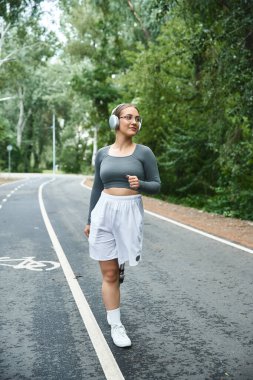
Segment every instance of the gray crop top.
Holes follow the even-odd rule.
[[[144,192],[148,194],[157,194],[160,190],[160,179],[156,159],[151,149],[143,145],[137,144],[132,155],[121,157],[111,156],[108,154],[110,146],[102,147],[97,153],[95,163],[95,176],[91,194],[88,220],[88,224],[90,224],[91,218],[91,212],[95,206],[104,188],[105,189],[114,187],[119,188],[130,188],[128,180],[126,176],[129,175],[134,175],[138,177],[140,183],[139,192]]]

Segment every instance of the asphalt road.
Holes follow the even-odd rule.
[[[83,234],[83,228],[86,222],[90,191],[80,185],[82,178],[78,176],[60,176],[40,188],[50,177],[41,176],[0,186],[0,341],[0,380],[73,380],[106,379],[105,370],[98,357],[89,334],[85,326],[66,276],[43,219],[38,194],[40,189],[45,210],[63,251],[74,274],[74,280],[80,287],[104,336],[108,348],[115,359],[122,377],[128,380],[192,380],[217,379],[253,380],[253,255],[172,224],[145,213],[144,253],[142,262],[135,268],[126,267],[126,279],[122,287],[122,320],[134,345],[129,349],[120,349],[113,345],[100,295],[101,277],[97,263],[89,258],[87,241]],[[110,373],[111,360],[105,363]],[[117,380],[114,376],[107,375],[108,380]]]

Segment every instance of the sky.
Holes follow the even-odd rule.
[[[58,0],[44,0],[40,5],[43,12],[43,14],[40,22],[42,26],[46,27],[48,31],[50,31],[55,32],[55,33],[60,41],[61,42],[66,42],[66,39],[64,35],[60,30],[60,17],[61,13],[59,8],[58,5]]]

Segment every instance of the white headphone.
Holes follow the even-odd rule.
[[[111,115],[109,119],[109,125],[112,130],[116,130],[119,126],[119,119],[114,113],[119,107],[124,105],[126,103],[121,103],[123,104],[120,104],[112,110]],[[139,132],[141,128],[142,119],[139,124],[138,131]]]

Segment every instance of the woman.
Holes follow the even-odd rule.
[[[111,328],[111,334],[114,344],[120,347],[126,347],[131,346],[131,341],[127,335],[124,327],[121,322],[120,313],[120,288],[119,269],[127,260],[130,266],[136,266],[141,258],[143,221],[143,210],[141,192],[152,194],[158,193],[160,189],[160,179],[155,156],[148,147],[132,142],[133,138],[139,131],[141,127],[141,119],[136,105],[124,103],[117,106],[112,112],[109,122],[111,128],[115,130],[116,137],[114,144],[100,149],[97,153],[95,164],[95,177],[91,195],[88,222],[84,230],[85,234],[89,239],[90,256],[99,262],[102,275],[102,295],[107,314],[107,320]]]

